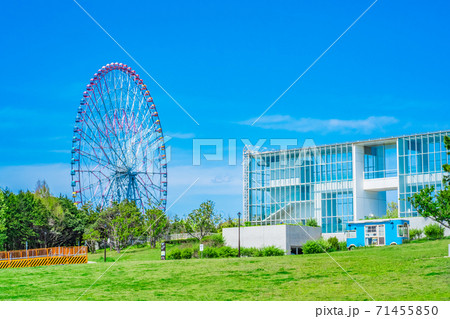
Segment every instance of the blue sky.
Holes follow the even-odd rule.
[[[2,30],[0,57],[2,62],[0,82],[0,186],[14,190],[33,189],[37,179],[47,179],[54,194],[70,192],[70,148],[76,108],[86,84],[97,69],[110,62],[123,62],[137,70],[149,87],[158,109],[164,131],[173,138],[170,142],[172,159],[169,165],[169,206],[198,177],[198,182],[171,208],[169,215],[183,215],[199,205],[202,200],[213,199],[223,215],[233,215],[242,209],[242,167],[228,165],[227,153],[223,161],[203,162],[201,166],[192,167],[192,138],[221,138],[227,150],[228,140],[245,138],[255,143],[260,138],[298,138],[300,146],[305,139],[313,139],[316,144],[322,144],[449,129],[450,45],[450,26],[448,22],[449,1],[379,1],[310,69],[308,73],[253,126],[248,125],[265,110],[373,1],[209,1],[78,1],[201,125],[194,123],[72,0],[42,1],[9,1],[2,5],[0,24]],[[238,165],[241,160],[242,142],[237,142]]]

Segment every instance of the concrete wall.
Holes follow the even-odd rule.
[[[410,224],[410,228],[418,229],[422,229],[427,225],[435,223],[438,223],[429,218],[419,217],[406,217],[401,219],[409,220]],[[450,230],[449,228],[445,228],[444,231],[444,236],[450,236]]]
[[[399,178],[397,177],[391,177],[387,178],[366,179],[365,178],[363,182],[364,190],[369,191],[380,191],[397,190],[398,188],[399,182]]]
[[[286,251],[289,255],[292,246],[301,246],[309,240],[315,240],[320,239],[322,234],[321,227],[298,226],[296,225],[286,225],[287,236],[286,245]]]
[[[353,144],[352,148],[353,162],[352,164],[353,168],[353,194],[354,216],[354,220],[363,219],[365,215],[365,211],[364,202],[365,198],[364,183],[364,147],[360,145]]]
[[[322,233],[320,227],[297,226],[293,225],[271,225],[267,226],[240,227],[240,241],[241,247],[250,248],[261,248],[269,246],[275,246],[286,251],[287,254],[290,254],[291,246],[301,246],[308,240],[314,239],[315,240],[320,238]],[[232,228],[224,228],[222,232],[226,245],[234,248],[238,248],[238,230],[237,226]]]
[[[342,233],[326,233],[322,234],[322,237],[326,240],[331,237],[335,237],[340,241],[346,241],[346,236],[345,232],[340,232]]]

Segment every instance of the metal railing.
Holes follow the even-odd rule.
[[[87,255],[88,250],[86,246],[73,246],[71,247],[59,247],[45,248],[22,250],[8,251],[4,251],[0,252],[0,261],[8,260],[12,260],[29,259],[43,257],[63,257],[80,256]]]
[[[180,233],[176,234],[171,234],[166,236],[165,239],[166,240],[182,240],[192,238],[196,238],[196,236],[200,236],[200,233],[193,233],[192,235],[188,233]],[[208,233],[205,235],[210,235],[213,233]]]
[[[389,170],[371,171],[365,171],[364,174],[364,179],[371,179],[384,178],[395,177],[399,174],[397,174],[397,169],[391,169]]]

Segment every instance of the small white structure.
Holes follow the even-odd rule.
[[[240,227],[240,246],[244,248],[261,248],[271,246],[277,247],[283,250],[288,254],[297,254],[301,253],[301,248],[306,241],[311,240],[316,240],[320,238],[322,234],[321,227],[315,227],[292,225],[269,225],[267,226],[260,226]],[[234,227],[232,228],[223,228],[222,232],[226,245],[234,248],[238,248],[238,227]]]

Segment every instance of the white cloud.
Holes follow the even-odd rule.
[[[172,132],[168,132],[164,134],[168,136],[168,137],[182,139],[191,139],[195,138],[195,134],[191,133],[182,133]]]
[[[396,118],[389,116],[371,116],[365,119],[348,120],[334,119],[294,118],[289,115],[271,115],[269,116],[264,116],[257,121],[254,126],[266,129],[286,130],[305,133],[306,132],[331,133],[335,132],[344,133],[358,133],[369,134],[375,131],[379,130],[383,131],[386,126],[392,125],[399,122]],[[252,119],[238,123],[245,125],[251,125],[255,119]]]

